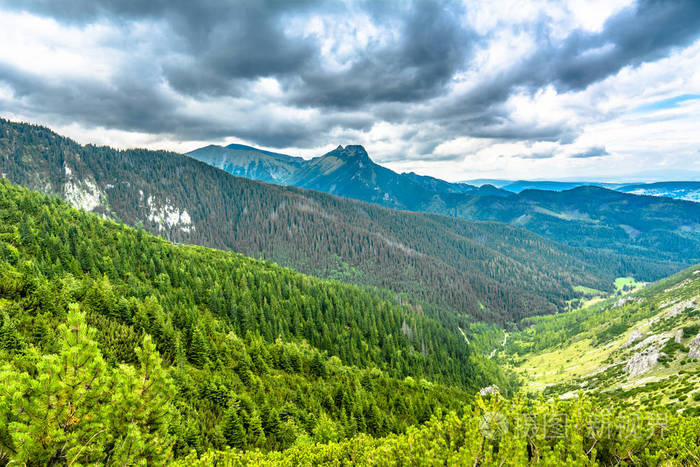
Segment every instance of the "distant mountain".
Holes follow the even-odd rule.
[[[615,189],[620,185],[618,184],[614,184],[594,182],[573,182],[551,181],[534,181],[520,180],[506,185],[501,188],[515,193],[519,193],[528,189],[533,189],[553,191],[563,191],[568,190],[582,186],[594,186]]]
[[[680,181],[676,182],[662,182],[639,184],[628,184],[616,189],[619,191],[638,195],[659,196],[696,202],[700,202],[700,182],[696,181]]]
[[[409,173],[399,174],[373,162],[362,146],[340,146],[329,153],[302,163],[284,183],[378,204],[386,207],[443,214],[463,219],[497,221],[528,229],[550,239],[576,247],[683,263],[700,262],[700,205],[660,197],[653,199],[613,191],[606,188],[620,188],[608,183],[528,181],[510,182],[504,190],[487,183],[478,188],[471,185],[453,183]],[[662,277],[651,272],[656,267],[649,262],[645,280]],[[498,184],[499,180],[487,180]]]
[[[248,146],[237,144],[232,144],[225,147],[213,145],[207,146],[188,153],[189,156],[237,176],[245,177],[270,183],[285,184],[291,177],[304,161],[302,158],[294,157],[258,149]]]
[[[399,174],[373,162],[363,147],[356,145],[340,146],[324,155],[308,160],[261,150],[241,145],[230,145],[226,147],[208,146],[191,152],[186,155],[224,170],[232,174],[266,182],[312,189],[336,195],[379,204],[386,207],[418,211],[443,212],[453,203],[451,195],[469,193],[501,196],[510,194],[488,186],[482,190],[465,184],[451,183],[435,178],[409,173]]]
[[[439,193],[473,193],[478,191],[478,187],[471,185],[460,183],[451,183],[443,180],[428,176],[420,175],[413,172],[401,173],[402,176],[419,184],[431,191]]]
[[[471,185],[479,187],[485,185],[491,185],[497,188],[502,188],[507,185],[513,183],[513,180],[495,179],[471,179],[473,180],[468,180],[457,182],[463,184]]]
[[[637,196],[592,186],[583,186],[561,192],[538,190],[527,190],[507,198],[477,197],[462,204],[453,214],[459,217],[476,220],[494,220],[525,228],[551,239],[573,246],[613,251],[621,254],[679,261],[687,260],[689,265],[700,262],[700,204],[660,197]]]
[[[169,152],[138,150],[119,151],[112,148],[80,145],[45,128],[0,120],[0,174],[14,183],[61,197],[77,207],[145,229],[179,243],[191,243],[236,251],[250,256],[265,258],[308,274],[389,289],[425,306],[447,308],[462,320],[472,317],[505,322],[529,315],[554,312],[578,294],[573,289],[577,284],[604,290],[619,275],[659,274],[681,268],[679,262],[572,249],[529,232],[499,223],[472,222],[433,214],[403,212],[292,187],[281,187],[237,177],[188,157]],[[345,148],[337,154],[314,161],[314,167],[368,163],[362,152]],[[373,176],[395,180],[393,172],[377,169]],[[324,175],[333,178],[333,170]]]
[[[480,179],[461,182],[480,187],[489,183],[504,190],[516,193],[531,189],[554,191],[564,191],[583,186],[595,186],[630,194],[654,196],[660,196],[689,201],[700,202],[700,181],[678,181],[643,183],[611,182],[579,181],[538,181],[522,180],[516,181]]]

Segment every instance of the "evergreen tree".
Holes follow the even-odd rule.
[[[207,361],[207,347],[206,340],[203,333],[199,327],[196,327],[192,334],[190,345],[188,349],[188,359],[195,366],[200,368],[204,366]]]
[[[3,371],[2,380],[8,383],[0,397],[11,407],[10,412],[16,416],[8,418],[14,461],[44,464],[59,463],[83,463],[96,462],[104,453],[104,443],[108,436],[106,424],[100,414],[102,408],[108,401],[110,383],[108,371],[94,338],[94,331],[85,325],[85,315],[73,304],[69,312],[67,325],[61,325],[61,354],[44,356],[36,363],[35,376],[6,367]]]
[[[238,448],[243,448],[246,444],[246,433],[239,414],[239,402],[234,399],[229,406],[224,417],[223,426],[223,433],[227,443],[230,446]]]

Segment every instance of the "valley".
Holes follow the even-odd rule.
[[[696,395],[700,384],[699,334],[700,326],[700,267],[696,266],[678,274],[623,296],[617,296],[577,310],[544,318],[524,321],[522,331],[510,333],[508,345],[498,351],[497,359],[503,359],[521,376],[527,390],[560,397],[575,397],[578,391],[595,394],[600,398],[613,398],[630,407],[668,406],[682,412],[700,414],[700,395]]]
[[[248,1],[0,0],[0,467],[700,467],[700,37],[700,0],[539,1],[417,0]]]
[[[662,421],[675,442],[654,434],[639,439],[623,431],[604,439],[625,448],[602,448],[597,458],[653,462],[639,442],[654,443],[657,455],[692,462],[698,451],[677,448],[696,444],[700,406],[700,271],[697,265],[657,282],[658,276],[694,259],[694,231],[683,232],[684,242],[672,242],[657,230],[662,215],[674,222],[693,223],[693,204],[673,204],[662,214],[652,201],[587,187],[572,191],[567,206],[552,192],[524,192],[529,211],[517,211],[519,200],[497,194],[533,233],[497,222],[472,221],[434,214],[394,210],[316,192],[246,180],[173,153],[80,146],[45,129],[5,122],[0,140],[3,151],[3,177],[47,194],[42,195],[0,179],[0,355],[5,379],[15,382],[2,392],[0,447],[17,459],[49,459],[67,436],[93,436],[95,452],[83,458],[150,459],[151,463],[274,465],[312,459],[323,464],[340,461],[381,464],[397,455],[421,460],[427,451],[451,463],[530,462],[534,445],[540,453],[534,459],[568,457],[584,463],[601,438],[587,431],[591,410],[615,426],[624,411],[633,409],[644,426]],[[629,227],[630,202],[666,248],[658,248],[646,238],[640,245],[600,248],[605,235],[575,232],[585,225]],[[139,417],[125,420],[97,390],[110,385],[127,399],[140,373],[155,378],[156,391],[141,401]],[[516,431],[533,410],[545,417],[572,416],[568,445]],[[99,413],[102,421],[61,428],[69,414],[63,409],[77,397],[89,397],[88,413]],[[84,371],[53,355],[83,355],[97,364]],[[45,436],[51,429],[61,436],[39,448],[23,444],[24,437]],[[412,174],[417,184],[458,196],[468,194]],[[41,391],[34,375],[51,367],[58,378]],[[564,224],[570,236],[567,245],[544,238]],[[61,375],[89,382],[84,395],[76,393]],[[52,420],[46,425],[24,415],[25,408]],[[262,259],[206,248],[211,246],[239,251]],[[609,200],[591,215],[600,195]],[[474,194],[473,206],[490,204]],[[42,409],[41,398],[57,401]],[[499,218],[498,210],[488,209],[488,217]],[[327,278],[318,279],[283,266]],[[442,444],[456,435],[458,444]]]

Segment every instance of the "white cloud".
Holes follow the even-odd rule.
[[[30,13],[0,12],[0,116],[46,124],[82,143],[108,144],[117,147],[144,147],[187,151],[206,144],[238,142],[254,145],[256,134],[269,135],[283,147],[264,147],[310,158],[342,144],[364,144],[374,159],[402,172],[410,170],[452,180],[483,176],[511,178],[561,178],[573,176],[621,176],[633,170],[698,169],[700,101],[686,101],[672,108],[638,111],[639,107],[685,94],[700,94],[700,42],[673,51],[669,56],[634,67],[627,67],[578,91],[562,91],[554,82],[537,87],[516,86],[500,101],[480,113],[467,104],[465,122],[461,124],[459,112],[447,117],[436,112],[510,74],[544,44],[565,39],[575,30],[601,33],[608,18],[634,4],[633,0],[570,0],[563,2],[546,0],[486,2],[465,1],[463,25],[471,27],[475,35],[468,63],[454,73],[441,92],[406,102],[387,102],[347,109],[309,105],[296,107],[288,98],[289,87],[299,81],[295,76],[267,74],[241,80],[239,95],[185,94],[165,78],[163,67],[172,63],[196,66],[170,23],[149,18],[110,21],[108,17],[84,24],[65,23]],[[100,99],[121,91],[120,80],[132,79],[171,104],[164,121],[172,117],[173,127],[149,131],[136,125],[110,125],[111,120],[91,121],[40,106],[42,101],[32,101],[29,92],[20,93],[3,75],[11,68],[57,85],[78,78],[78,83],[102,86]],[[290,17],[283,25],[289,39],[311,38],[320,50],[313,64],[328,72],[341,73],[376,49],[388,48],[401,39],[399,20],[369,13],[361,4],[350,3],[346,9],[327,9]],[[468,125],[480,125],[493,129],[527,129],[533,137],[479,136]],[[600,147],[610,154],[602,157],[573,158]],[[590,55],[610,53],[610,43],[584,52]],[[209,139],[196,132],[197,125],[208,125]],[[74,83],[69,88],[78,100],[84,90]],[[294,137],[302,132],[309,135],[306,139]],[[536,136],[552,133],[560,137]]]

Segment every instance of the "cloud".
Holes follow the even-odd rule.
[[[446,86],[456,72],[463,68],[477,38],[471,30],[461,25],[461,7],[449,3],[420,1],[414,3],[414,8],[399,10],[397,36],[387,43],[369,47],[357,53],[348,68],[340,71],[327,70],[320,64],[302,69],[298,80],[290,85],[292,102],[299,105],[329,108],[358,108],[370,103],[423,101],[444,92]],[[397,10],[380,13],[374,11],[372,16],[384,21],[386,16],[396,17]]]
[[[515,155],[514,157],[522,159],[549,159],[554,157],[554,153],[552,152],[545,152],[543,153],[521,154]]]
[[[0,114],[24,116],[42,124],[104,129],[114,135],[147,134],[165,142],[236,140],[274,149],[295,148],[300,150],[354,143],[365,144],[377,161],[435,163],[436,168],[501,154],[510,161],[509,171],[561,154],[570,163],[593,163],[604,155],[608,161],[634,152],[614,145],[613,139],[597,140],[590,128],[620,119],[632,109],[648,112],[692,106],[700,86],[691,53],[681,67],[678,56],[694,48],[700,36],[700,2],[693,0],[619,2],[585,15],[578,3],[541,0],[496,7],[477,1],[396,0],[387,2],[343,1],[207,0],[157,0],[138,2],[114,0],[0,0]],[[665,116],[684,129],[690,117],[675,112]],[[664,69],[648,72],[648,65],[670,60]],[[497,152],[498,145],[517,143],[507,152]],[[694,144],[692,137],[679,138],[686,145]]]
[[[573,154],[568,157],[581,159],[588,158],[601,157],[606,156],[610,156],[610,153],[603,147],[597,146],[599,147],[592,147],[587,150],[583,152]]]

